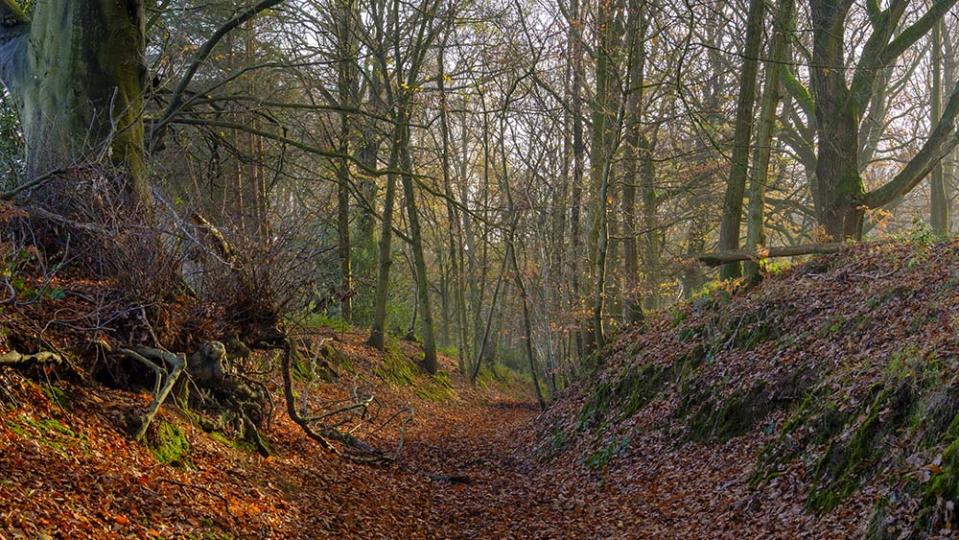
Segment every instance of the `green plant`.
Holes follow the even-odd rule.
[[[394,340],[388,339],[386,345],[381,364],[375,370],[376,374],[392,385],[399,387],[412,385],[416,377],[418,368],[399,350]]]
[[[317,328],[322,327],[329,328],[338,333],[344,333],[350,331],[351,327],[348,323],[338,316],[330,316],[324,313],[313,313],[308,315],[301,321],[304,326],[310,328]]]
[[[424,377],[417,384],[414,393],[420,398],[436,402],[440,402],[455,398],[458,394],[452,385],[448,374],[443,372],[439,372],[432,376]]]

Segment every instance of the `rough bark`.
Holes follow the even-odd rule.
[[[143,1],[90,0],[82,2],[70,0],[48,0],[38,3],[31,20],[27,20],[14,1],[5,1],[0,7],[0,76],[16,102],[26,145],[27,178],[102,154],[127,175],[128,189],[136,202],[147,203],[151,200],[144,163],[143,95],[146,83],[144,10]]]
[[[775,34],[769,48],[770,60],[766,62],[766,70],[763,96],[761,102],[759,122],[753,165],[750,177],[746,249],[753,251],[765,243],[764,225],[765,221],[765,194],[774,133],[776,126],[776,111],[780,97],[779,87],[781,67],[787,58],[788,42],[792,32],[794,0],[780,0],[775,20]],[[758,265],[748,260],[744,266],[748,277],[755,279],[758,275]]]
[[[815,244],[768,248],[760,252],[741,250],[725,251],[698,255],[696,259],[709,266],[717,266],[731,262],[751,260],[756,261],[768,258],[790,257],[813,254],[826,254],[837,253],[850,247],[842,243],[829,243],[825,244]]]
[[[386,188],[384,196],[384,207],[382,217],[382,226],[379,244],[378,267],[374,304],[373,320],[371,326],[371,335],[368,343],[379,350],[385,350],[385,338],[387,311],[387,304],[389,292],[389,276],[392,263],[392,233],[396,186],[396,174],[390,173],[387,177]],[[397,149],[398,143],[392,145],[390,157],[390,169],[394,168],[397,162]],[[394,133],[396,138],[407,136],[398,126]]]
[[[944,167],[941,160],[934,165],[930,178],[930,191],[931,195],[930,214],[930,222],[932,230],[938,235],[945,236],[949,234],[951,226],[950,219],[950,201],[944,177]],[[931,62],[930,117],[930,125],[935,126],[942,116],[942,30],[943,24],[940,20],[933,28],[931,35]]]
[[[743,63],[737,105],[731,166],[727,183],[720,231],[719,246],[721,250],[733,250],[738,248],[739,244],[744,194],[746,185],[750,143],[753,124],[753,109],[755,100],[758,59],[762,38],[763,0],[750,0],[746,24],[746,34],[743,52]],[[742,272],[738,263],[725,265],[721,272],[721,279],[737,278]]]
[[[429,293],[427,270],[424,254],[422,236],[413,181],[412,162],[408,145],[409,138],[405,137],[406,145],[400,147],[402,172],[401,177],[405,198],[407,218],[410,232],[410,246],[412,251],[417,294],[417,302],[422,315],[420,324],[424,351],[423,367],[429,374],[435,374],[438,368],[433,318]]]
[[[641,1],[630,0],[629,6],[630,20],[630,36],[628,45],[631,49],[629,72],[630,88],[626,110],[626,150],[629,154],[626,160],[622,193],[624,270],[625,274],[624,300],[624,315],[628,324],[643,321],[642,301],[639,274],[636,217],[636,198],[637,184],[642,184],[644,219],[644,226],[650,220],[655,222],[655,195],[652,184],[651,172],[645,169],[651,165],[649,142],[642,131],[643,107],[643,92],[645,61],[645,36],[646,26]],[[650,245],[654,233],[647,231],[644,236],[647,254],[651,256],[655,248]],[[654,275],[654,271],[647,267],[647,275]]]

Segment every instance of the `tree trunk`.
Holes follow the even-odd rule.
[[[646,25],[642,10],[643,3],[638,0],[629,0],[630,33],[628,46],[631,50],[629,70],[630,90],[627,100],[626,141],[627,159],[623,182],[622,204],[623,220],[624,282],[624,315],[627,323],[638,323],[644,319],[639,274],[636,217],[636,189],[641,177],[644,202],[644,221],[649,219],[648,213],[655,204],[655,200],[647,200],[647,188],[652,192],[651,178],[647,178],[646,164],[649,157],[649,144],[642,131],[645,64],[645,37]],[[652,231],[647,231],[644,238],[648,240],[652,238]],[[655,221],[655,208],[651,219]]]
[[[788,43],[791,33],[794,5],[794,0],[780,0],[775,23],[775,32],[770,48],[770,59],[766,64],[766,72],[752,172],[750,179],[746,250],[753,251],[765,243],[764,225],[765,195],[772,142],[776,124],[776,111],[780,97],[779,89],[781,66],[787,57]],[[759,266],[754,261],[746,261],[745,266],[747,276],[751,279],[758,277]]]
[[[340,282],[338,294],[340,295],[340,313],[343,320],[348,322],[352,320],[352,269],[350,219],[350,188],[352,182],[348,156],[350,151],[352,117],[347,111],[353,104],[355,50],[352,26],[353,12],[350,0],[339,0],[333,12],[336,18],[337,88],[337,99],[342,109],[339,115],[340,127],[338,152],[343,156],[337,163],[337,253],[340,265]]]
[[[143,96],[146,82],[144,12],[143,1],[89,0],[47,0],[38,3],[29,22],[13,1],[5,1],[0,9],[3,21],[0,31],[0,76],[16,102],[26,143],[26,168],[28,178],[65,166],[105,150],[112,163],[127,176],[127,189],[135,203],[150,205],[151,199],[144,162]]]
[[[582,210],[585,152],[582,91],[585,78],[583,62],[582,19],[580,12],[579,0],[571,0],[570,7],[572,22],[568,38],[570,42],[572,78],[571,87],[573,173],[572,177],[570,221],[571,255],[569,263],[571,280],[570,309],[574,318],[578,320],[582,302],[579,277],[580,273],[580,253],[582,242]],[[582,357],[585,347],[582,331],[574,330],[575,349],[578,356]]]
[[[864,187],[858,168],[858,119],[848,107],[828,102],[819,104],[817,108],[817,116],[819,147],[816,171],[819,198],[821,202],[819,221],[827,236],[835,240],[850,239],[861,239],[863,213],[856,203],[864,196]]]
[[[931,205],[930,225],[933,231],[940,236],[948,236],[951,227],[950,218],[950,199],[944,177],[944,167],[941,160],[933,167],[930,179]],[[939,21],[933,28],[931,35],[931,80],[930,99],[931,103],[930,112],[930,126],[934,127],[939,121],[942,115],[942,21]]]
[[[396,186],[396,174],[390,173],[387,177],[387,183],[384,198],[384,208],[382,216],[382,227],[379,245],[378,266],[378,271],[374,301],[374,309],[369,344],[380,350],[385,350],[385,341],[387,310],[387,305],[389,294],[389,274],[392,263],[391,245]],[[398,153],[399,139],[404,136],[405,131],[397,124],[391,149],[389,166],[391,170],[396,166]]]
[[[763,0],[750,0],[743,54],[744,58],[736,114],[732,160],[726,190],[720,231],[719,250],[736,250],[739,246],[743,201],[748,168],[749,151],[753,121],[753,110],[755,98],[758,61],[762,38],[763,8],[764,4]],[[721,279],[732,279],[741,276],[740,264],[735,263],[722,266]]]
[[[400,155],[402,171],[401,176],[405,199],[415,274],[418,304],[422,314],[421,321],[421,329],[424,353],[423,366],[428,373],[435,374],[438,368],[433,319],[429,296],[429,289],[427,275],[427,269],[424,256],[422,237],[413,183],[412,159],[409,150],[409,135],[402,139],[404,144],[400,147]],[[405,129],[409,129],[408,124]]]

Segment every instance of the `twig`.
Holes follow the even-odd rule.
[[[70,169],[66,167],[62,167],[48,172],[39,176],[32,180],[7,191],[0,193],[0,199],[9,201],[24,191],[40,186],[50,180],[55,178],[61,174],[65,173]]]

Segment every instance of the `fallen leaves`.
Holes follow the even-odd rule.
[[[817,516],[804,508],[813,461],[799,458],[784,463],[775,476],[755,491],[750,485],[757,456],[787,418],[787,410],[775,410],[744,435],[712,444],[690,443],[684,424],[675,420],[676,392],[666,392],[602,430],[577,432],[577,418],[592,389],[572,388],[544,415],[516,388],[475,389],[451,375],[458,398],[440,402],[419,398],[414,387],[391,385],[375,375],[382,359],[363,343],[364,335],[336,335],[336,345],[391,411],[411,404],[416,410],[400,461],[385,467],[357,465],[322,450],[281,414],[264,433],[276,453],[267,460],[213,440],[170,409],[160,413],[181,427],[191,443],[190,464],[183,468],[159,466],[145,448],[131,442],[120,430],[121,413],[142,405],[140,394],[66,385],[71,399],[69,413],[56,406],[32,383],[16,383],[22,408],[0,410],[0,532],[31,537],[55,534],[70,538],[182,537],[202,534],[286,538],[535,538],[842,538],[860,536],[876,500],[893,492],[895,508],[882,524],[891,527],[920,508],[916,499],[894,491],[902,471],[886,461],[878,471],[886,480],[870,480],[833,512]],[[761,308],[774,322],[778,337],[746,349],[732,345],[713,352],[700,369],[726,395],[803,367],[827,371],[832,377],[825,385],[841,410],[855,411],[871,402],[867,389],[887,368],[886,359],[906,342],[919,342],[922,354],[955,350],[959,300],[952,276],[959,246],[950,243],[927,251],[928,267],[908,268],[903,248],[881,246],[846,254],[841,268],[797,268],[750,291],[727,298],[720,317]],[[686,306],[682,320],[652,319],[645,331],[627,331],[611,349],[598,382],[616,383],[629,367],[646,362],[665,366],[696,349],[715,332],[708,305]],[[909,479],[943,475],[942,457],[892,446],[889,454],[907,455]],[[76,434],[49,437],[64,449],[59,453],[41,442],[37,427],[53,418]],[[391,447],[399,435],[395,428],[367,434],[379,447]],[[589,468],[584,458],[607,447],[617,441],[603,467]],[[333,400],[347,391],[333,384],[321,384],[310,396]],[[951,524],[954,508],[945,500],[938,510]],[[734,319],[722,322],[745,327],[755,323]],[[878,413],[880,424],[894,412],[884,408]],[[414,358],[418,351],[404,343],[404,353]],[[850,439],[854,430],[848,427],[836,437]]]

